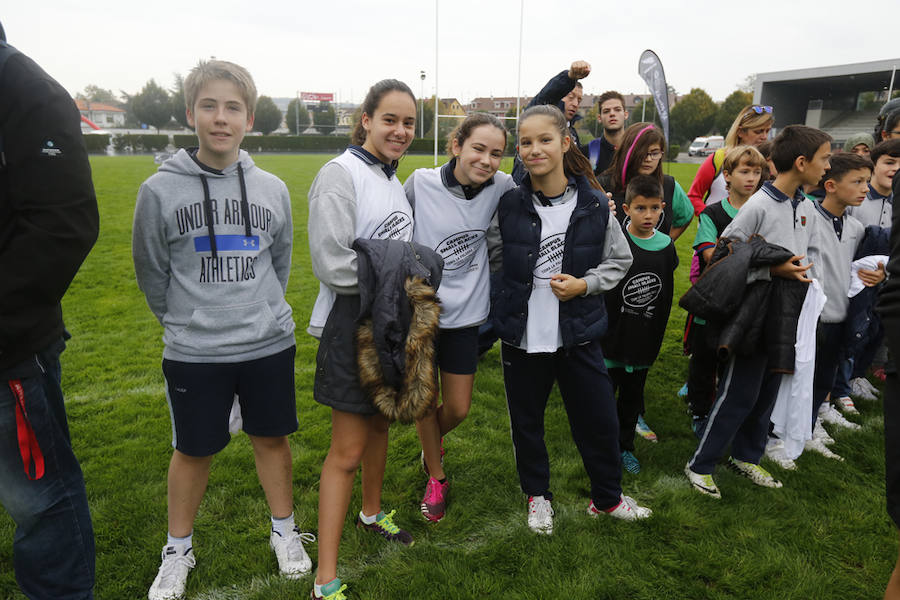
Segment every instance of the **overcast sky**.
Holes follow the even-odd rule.
[[[261,95],[294,96],[298,90],[336,93],[339,100],[359,102],[371,83],[390,76],[406,81],[418,96],[421,89],[419,70],[426,70],[425,95],[435,90],[435,0],[367,2],[360,0],[249,0],[209,2],[162,0],[147,2],[84,3],[67,0],[6,0],[0,15],[9,42],[36,60],[73,94],[89,84],[135,93],[151,78],[169,89],[175,72],[185,74],[200,58],[212,56],[237,62],[250,69]],[[900,58],[898,0],[761,0],[736,2],[732,0],[658,0],[541,2],[525,0],[521,74],[521,93],[532,96],[552,76],[578,58],[590,62],[594,71],[583,83],[588,94],[610,89],[638,93],[646,90],[636,71],[641,51],[653,48],[662,60],[669,83],[681,94],[699,86],[721,101],[753,73]],[[455,97],[464,102],[476,96],[517,94],[520,0],[438,0],[438,90],[441,97]]]

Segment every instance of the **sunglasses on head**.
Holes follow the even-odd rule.
[[[757,114],[762,114],[763,112],[771,114],[773,111],[773,106],[758,105],[754,105],[749,108]]]

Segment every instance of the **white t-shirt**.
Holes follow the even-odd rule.
[[[490,305],[490,290],[487,245],[485,235],[502,194],[510,188],[511,177],[503,173],[497,173],[493,184],[484,188],[472,199],[461,198],[449,191],[442,181],[441,168],[416,170],[413,178],[415,213],[414,241],[434,249],[444,260],[443,274],[438,294],[441,304],[440,327],[448,329],[473,326],[486,322]]]
[[[348,150],[331,161],[339,164],[345,168],[352,179],[354,191],[357,199],[355,231],[356,239],[395,239],[409,242],[412,238],[413,228],[412,211],[402,186],[395,176],[388,179],[382,171],[374,169]],[[310,328],[320,328],[324,326],[335,300],[335,292],[320,281],[319,292],[310,319]]]
[[[550,287],[551,276],[562,272],[562,262],[567,229],[573,212],[577,203],[577,192],[572,198],[560,204],[552,206],[535,206],[541,221],[541,238],[538,257],[533,273],[533,288],[528,303],[528,314],[525,333],[519,346],[528,353],[556,352],[563,345],[559,323],[559,301]]]

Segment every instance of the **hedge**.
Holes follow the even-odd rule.
[[[114,137],[112,142],[115,150],[119,153],[128,152],[140,152],[161,151],[165,150],[169,143],[169,137],[165,134],[122,134]]]
[[[89,153],[106,153],[108,147],[110,142],[110,135],[106,134],[91,134],[87,135],[82,135]]]
[[[312,135],[290,136],[272,135],[268,136],[245,136],[240,147],[252,153],[259,152],[330,152],[335,153],[342,152],[350,143],[350,137],[345,135]],[[420,138],[413,140],[408,151],[414,154],[432,154],[434,150],[434,139]],[[173,143],[176,148],[186,148],[197,147],[199,143],[196,135],[177,134],[173,136]],[[507,143],[506,154],[511,156],[515,151],[515,143],[514,136],[510,135]],[[442,156],[445,152],[446,140],[439,138],[438,153]]]

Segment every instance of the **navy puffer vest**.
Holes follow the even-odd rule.
[[[533,272],[536,264],[541,237],[541,220],[533,204],[530,177],[526,177],[520,186],[505,193],[500,200],[498,208],[499,227],[502,239],[502,271],[492,278],[492,319],[494,330],[501,340],[516,346],[520,344],[525,331],[528,315],[528,301],[532,290]],[[567,228],[562,265],[563,272],[579,278],[601,263],[606,230],[610,214],[607,199],[599,190],[594,190],[583,176],[575,177],[578,192],[577,203]],[[593,294],[560,303],[559,316],[563,347],[568,348],[586,342],[597,340],[606,332],[607,318],[603,294]]]

